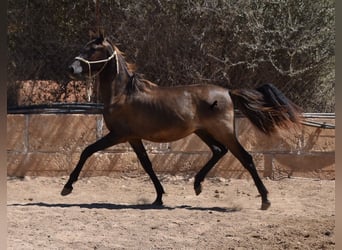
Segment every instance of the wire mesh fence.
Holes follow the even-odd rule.
[[[334,51],[335,41],[334,0],[313,1],[307,0],[293,1],[265,1],[205,0],[171,1],[166,0],[142,1],[124,0],[100,1],[18,1],[10,0],[8,6],[8,41],[9,45],[8,84],[8,106],[15,106],[59,102],[87,102],[86,84],[81,81],[70,81],[66,73],[67,66],[89,39],[89,30],[102,30],[106,36],[110,37],[126,55],[127,60],[136,64],[138,72],[144,74],[146,78],[162,86],[182,85],[195,83],[220,85],[229,88],[253,88],[264,83],[272,83],[280,89],[306,112],[334,112],[334,88],[335,80]],[[101,98],[95,90],[91,102],[101,102]]]

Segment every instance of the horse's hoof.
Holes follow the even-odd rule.
[[[268,201],[263,201],[261,206],[261,210],[266,210],[271,206],[271,202],[267,200]]]
[[[163,204],[162,200],[156,200],[151,204],[154,206],[163,206]]]
[[[61,190],[61,195],[64,196],[65,196],[71,193],[73,189],[72,187],[64,187],[62,191]]]
[[[202,188],[201,184],[197,184],[199,185],[195,185],[194,188],[196,195],[198,195],[202,192]]]

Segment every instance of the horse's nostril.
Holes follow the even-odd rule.
[[[74,68],[70,65],[68,68],[68,72],[71,74],[74,74]]]

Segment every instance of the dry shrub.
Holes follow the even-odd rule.
[[[306,112],[334,112],[334,53],[335,39],[334,0],[312,1],[308,0],[272,1],[201,0],[179,1],[160,0],[148,1],[119,0],[107,1],[101,0],[99,4],[100,8],[100,27],[126,54],[129,61],[136,63],[139,72],[144,74],[146,78],[163,86],[181,85],[196,83],[210,83],[232,88],[253,88],[263,83],[272,83],[279,88],[296,103],[303,107]],[[19,80],[53,80],[61,83],[60,91],[66,91],[65,85],[68,81],[65,71],[68,64],[88,40],[88,29],[96,29],[94,1],[18,1],[10,0],[8,18],[9,26],[8,30],[10,51],[9,72],[9,91],[15,92],[15,82]],[[9,103],[15,105],[18,101],[9,94]]]

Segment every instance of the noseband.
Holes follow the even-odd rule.
[[[83,62],[87,64],[88,65],[89,73],[89,79],[94,78],[99,74],[100,74],[109,61],[116,57],[116,62],[117,74],[119,74],[119,67],[117,54],[116,50],[112,48],[113,50],[113,51],[112,55],[105,59],[99,60],[89,61],[79,56],[75,57],[75,60],[78,60]],[[104,63],[104,65],[102,67],[96,74],[92,75],[91,68],[91,64],[97,64],[100,63]]]

